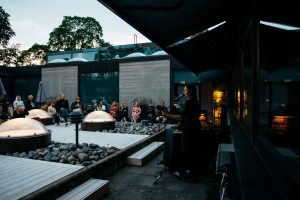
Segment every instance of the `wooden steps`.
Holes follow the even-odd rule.
[[[163,149],[164,145],[164,142],[152,142],[152,143],[140,150],[128,157],[127,158],[127,164],[141,166],[143,165],[152,158],[159,152]]]
[[[101,198],[104,195],[109,192],[109,182],[108,180],[94,179],[89,179],[89,180],[80,185],[75,188],[57,199],[58,200],[97,200]]]

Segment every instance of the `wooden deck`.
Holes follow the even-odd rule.
[[[0,155],[0,200],[14,200],[19,199],[49,184],[78,170],[84,167],[80,166],[65,164],[43,161]]]

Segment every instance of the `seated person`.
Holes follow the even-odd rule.
[[[164,101],[161,101],[159,105],[156,106],[157,114],[158,116],[156,118],[156,122],[161,123],[162,123],[166,122],[167,118],[163,116],[162,117],[162,112],[166,112],[167,110],[167,109],[164,105]]]
[[[85,116],[94,111],[94,109],[93,105],[89,104],[90,105],[87,105],[83,113],[84,113],[84,117]]]
[[[46,111],[48,114],[48,106],[46,102],[43,102],[40,107],[40,109]]]
[[[78,109],[82,112],[83,112],[84,108],[85,107],[81,104],[80,97],[76,97],[75,101],[73,102],[72,102],[71,106],[71,110]]]
[[[25,107],[27,110],[28,111],[36,108],[36,106],[33,99],[33,95],[28,95],[28,97],[27,101],[24,102]]]
[[[60,124],[60,120],[56,110],[55,107],[55,100],[53,99],[50,100],[50,105],[48,107],[48,113],[51,117],[52,116],[53,119],[55,124],[59,125]]]
[[[96,110],[99,111],[106,111],[106,106],[105,106],[103,101],[101,100],[98,104]]]
[[[21,100],[21,96],[20,95],[16,95],[16,98],[14,102],[13,103],[13,107],[15,111],[17,107],[18,106],[22,106],[25,111],[26,106],[25,108],[24,102]]]
[[[67,125],[67,120],[69,113],[69,104],[68,100],[65,100],[64,96],[65,95],[61,93],[59,96],[59,100],[58,100],[55,105],[56,110],[59,114],[61,118],[63,118]]]
[[[16,108],[16,109],[13,113],[13,118],[25,118],[25,115],[29,115],[28,111],[24,109],[24,106],[20,105],[19,104]]]
[[[3,113],[3,108],[1,104],[0,107],[0,123],[2,123],[2,122],[7,120],[8,119],[8,115],[4,112]]]
[[[13,117],[14,110],[13,109],[13,105],[11,104],[9,104],[7,108],[7,113],[8,119],[12,119]]]

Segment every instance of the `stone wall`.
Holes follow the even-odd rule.
[[[149,101],[154,105],[158,105],[161,100],[165,100],[165,104],[168,108],[170,101],[170,59],[153,61],[135,62],[121,62],[119,68],[120,71],[119,76],[119,101],[125,101],[129,108],[129,116],[131,113],[132,103],[134,99],[145,99]]]
[[[66,66],[62,67],[42,68],[42,79],[44,86],[48,98],[52,97],[56,97],[57,98],[60,93],[64,93],[65,97],[69,102],[70,106],[75,99],[77,95],[78,97],[78,67],[76,66]]]

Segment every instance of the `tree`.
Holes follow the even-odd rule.
[[[51,50],[55,51],[64,50],[71,50],[89,48],[93,48],[106,46],[110,46],[110,44],[106,42],[102,39],[103,34],[101,25],[94,18],[88,17],[80,17],[76,16],[72,17],[68,16],[65,16],[61,24],[50,33],[48,44]]]
[[[17,45],[12,45],[9,47],[3,48],[5,49],[0,49],[0,65],[7,66],[22,66],[23,61],[19,59],[21,58],[19,56],[21,53],[20,49],[19,51],[20,44],[15,44]]]
[[[11,37],[15,35],[15,32],[13,31],[9,22],[9,17],[10,15],[4,11],[4,10],[0,5],[0,46],[5,47],[8,43]]]
[[[42,65],[46,63],[47,57],[47,53],[49,50],[49,49],[48,45],[43,45],[35,43],[34,45],[27,50],[22,51],[20,55],[20,61],[23,61],[23,66],[28,65]]]

